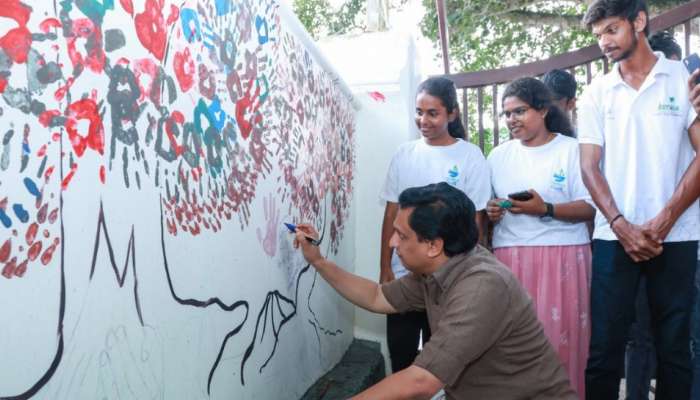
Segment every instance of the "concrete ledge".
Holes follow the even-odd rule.
[[[300,400],[335,400],[346,399],[356,394],[378,382],[385,377],[385,366],[379,343],[365,340],[354,339],[350,346],[337,365],[307,390]]]

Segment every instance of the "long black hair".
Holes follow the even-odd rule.
[[[455,138],[463,139],[467,136],[459,114],[459,104],[457,100],[457,93],[453,82],[447,78],[441,77],[432,77],[422,82],[418,87],[417,94],[423,93],[439,98],[449,114],[456,110],[456,119],[448,124],[448,133]]]
[[[545,119],[545,126],[551,132],[559,133],[571,137],[575,136],[573,127],[566,113],[553,104],[551,92],[544,83],[537,79],[529,77],[520,78],[510,83],[506,88],[502,97],[502,102],[508,97],[516,97],[527,104],[535,110],[548,110]]]
[[[648,38],[649,45],[653,51],[659,51],[663,52],[666,58],[670,59],[675,56],[679,61],[682,57],[682,50],[680,46],[676,41],[672,33],[668,31],[660,31],[656,32]]]

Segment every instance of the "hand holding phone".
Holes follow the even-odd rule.
[[[693,53],[686,57],[682,61],[688,71],[692,75],[700,66],[700,57],[697,53]],[[700,76],[695,81],[696,86],[700,81]]]
[[[494,223],[498,223],[504,216],[507,210],[512,207],[512,201],[501,198],[496,198],[488,201],[486,208],[486,213],[490,221]]]
[[[528,192],[530,191],[524,190],[526,191],[521,191],[509,194],[508,193],[508,198],[519,201],[527,201],[532,199],[533,197],[532,193]]]

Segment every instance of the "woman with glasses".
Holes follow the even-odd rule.
[[[584,399],[584,372],[587,358],[590,333],[589,320],[589,292],[591,268],[591,253],[588,233],[585,222],[593,218],[595,211],[580,175],[578,142],[572,136],[573,130],[567,116],[552,103],[552,95],[543,83],[533,78],[521,78],[508,85],[502,97],[502,114],[513,138],[494,149],[488,157],[494,198],[487,204],[487,215],[494,225],[493,236],[493,249],[498,259],[511,268],[531,296],[539,318],[551,343],[557,351],[579,396]]]

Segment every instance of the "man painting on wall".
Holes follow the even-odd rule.
[[[306,259],[334,289],[353,304],[373,312],[388,314],[413,310],[426,310],[433,335],[411,366],[393,374],[358,395],[353,399],[429,399],[443,387],[448,399],[576,399],[566,375],[537,318],[530,298],[509,270],[485,249],[477,244],[478,232],[475,221],[475,207],[464,193],[444,182],[404,190],[399,197],[399,210],[393,224],[394,230],[390,243],[410,273],[382,285],[347,272],[322,256],[318,248],[307,240],[317,234],[309,225],[299,224],[294,246],[300,246]]]

